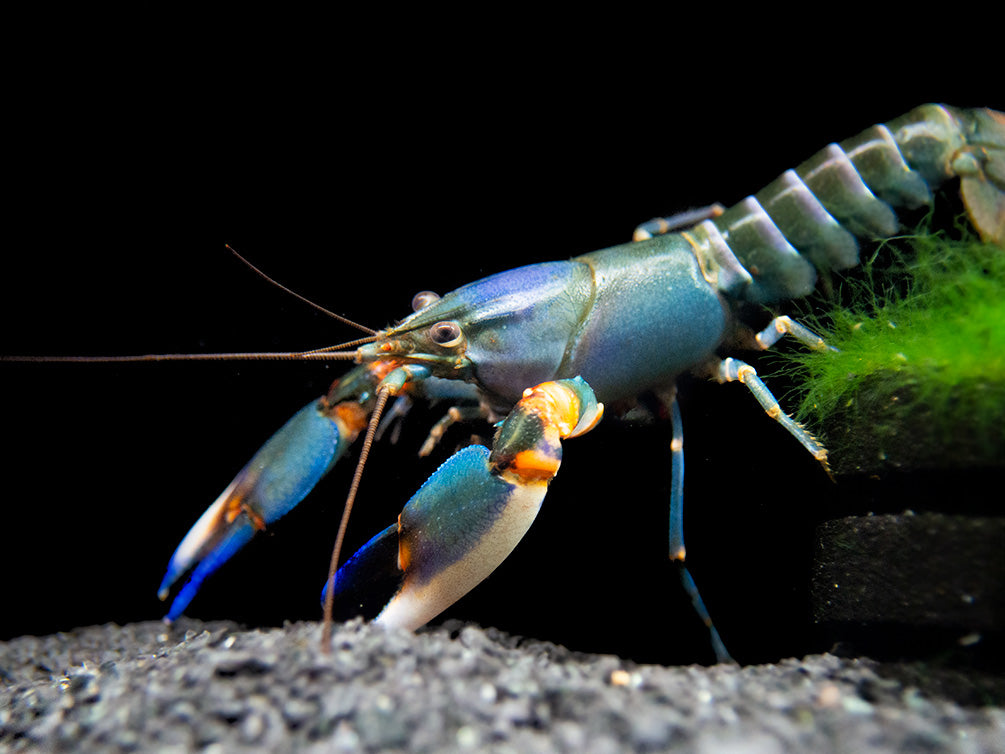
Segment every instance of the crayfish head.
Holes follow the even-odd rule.
[[[398,324],[378,333],[375,341],[358,349],[358,359],[364,362],[386,357],[424,365],[437,377],[464,380],[477,384],[485,396],[501,405],[517,403],[525,388],[557,378],[570,349],[570,342],[580,330],[584,314],[593,299],[592,275],[587,265],[574,262],[551,262],[508,270],[468,284],[439,298],[425,293],[415,297],[417,310]]]
[[[467,340],[460,324],[453,320],[438,320],[429,325],[424,322],[405,328],[404,324],[379,332],[376,340],[357,349],[357,362],[364,363],[383,361],[420,364],[427,367],[435,376],[451,378],[464,378],[470,363],[466,356]]]

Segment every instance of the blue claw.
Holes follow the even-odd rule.
[[[333,582],[334,596],[340,619],[361,615],[385,626],[415,629],[429,621],[485,579],[513,550],[534,521],[561,460],[561,440],[587,432],[600,420],[603,408],[586,382],[578,378],[545,383],[527,392],[498,431],[492,451],[483,446],[470,446],[449,457],[414,495],[401,512],[397,522],[374,537],[337,571]]]
[[[340,619],[360,614],[379,623],[413,629],[421,626],[487,577],[518,543],[535,518],[546,493],[546,483],[534,484],[526,491],[492,473],[487,447],[470,445],[453,456],[441,465],[405,506],[397,522],[374,537],[338,570],[333,584]]]
[[[158,592],[160,599],[166,599],[173,584],[190,569],[194,569],[190,578],[174,599],[165,620],[171,622],[179,617],[194,597],[204,580],[246,544],[258,530],[276,521],[297,505],[342,455],[365,424],[365,412],[353,404],[328,408],[324,401],[314,401],[295,415],[273,436],[268,440],[222,494],[206,511],[187,534],[172,556]]]
[[[240,518],[228,526],[223,536],[212,550],[200,560],[182,589],[177,594],[164,618],[165,622],[172,623],[180,617],[199,590],[204,580],[251,540],[256,530],[253,524],[246,518]],[[159,590],[159,595],[162,599],[166,598],[171,585],[187,568],[181,564],[176,550]]]

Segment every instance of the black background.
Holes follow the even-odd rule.
[[[279,80],[234,98],[225,76],[214,91],[195,100],[176,90],[135,102],[67,83],[54,106],[20,117],[10,234],[3,262],[0,354],[112,354],[306,349],[350,339],[353,333],[262,282],[226,252],[228,242],[287,287],[370,326],[381,327],[407,314],[412,293],[425,288],[443,292],[487,274],[522,264],[564,258],[627,240],[642,219],[716,201],[733,204],[825,145],[930,100],[972,106],[996,104],[944,86],[877,84],[873,92],[836,79],[806,81],[804,70],[786,69],[739,84],[693,79],[659,89],[635,76],[596,69],[518,75],[503,68],[469,78],[457,60],[440,67],[362,81],[345,71],[317,72],[311,83],[288,91]],[[3,434],[0,638],[162,616],[155,591],[174,546],[264,440],[296,410],[322,393],[341,367],[311,364],[4,365],[0,364]],[[448,614],[584,649],[665,662],[708,661],[707,643],[666,558],[669,428],[605,422],[594,434],[566,444],[565,461],[535,527],[506,564]],[[683,398],[687,459],[687,541],[691,566],[727,643],[742,661],[767,660],[819,649],[806,616],[806,574],[814,520],[826,511],[835,489],[813,460],[764,414],[742,387],[687,383]],[[264,625],[319,617],[318,597],[353,462],[347,459],[296,511],[255,541],[205,585],[188,614]],[[434,459],[418,460],[414,451],[442,409],[415,409],[398,446],[378,445],[365,475],[349,536],[353,547],[392,521],[411,493],[470,430],[454,432]]]

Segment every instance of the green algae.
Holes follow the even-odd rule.
[[[1005,248],[968,238],[921,232],[884,242],[853,277],[843,278],[834,286],[839,305],[831,303],[826,314],[808,318],[837,352],[795,352],[784,359],[799,376],[801,401],[795,417],[821,435],[831,451],[831,460],[839,474],[890,468],[1001,466],[1005,461]]]

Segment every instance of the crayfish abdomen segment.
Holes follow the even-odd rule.
[[[831,144],[760,191],[682,234],[693,244],[710,281],[731,298],[765,304],[806,296],[813,290],[817,270],[840,270],[859,264],[858,238],[879,239],[895,235],[900,227],[897,208],[914,209],[932,203],[933,191],[951,179],[960,178],[963,200],[975,228],[984,239],[1005,245],[1005,116],[992,110],[966,110],[937,105],[924,105],[884,125],[876,125],[839,144]],[[716,272],[721,267],[731,273],[720,279]]]

